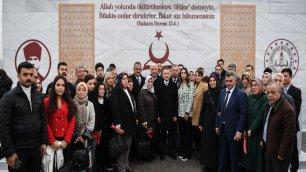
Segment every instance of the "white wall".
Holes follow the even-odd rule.
[[[96,62],[101,62],[108,66],[111,62],[117,64],[119,70],[127,70],[131,71],[132,65],[136,60],[145,63],[148,58],[148,47],[152,41],[156,41],[155,37],[155,30],[162,30],[163,36],[162,40],[168,43],[171,55],[170,59],[176,63],[182,63],[191,68],[204,67],[207,74],[214,69],[213,67],[220,54],[220,32],[219,9],[215,10],[216,20],[194,21],[183,22],[179,29],[171,28],[154,27],[140,28],[135,26],[133,21],[104,20],[98,19],[98,15],[96,12],[96,37],[95,41],[96,45]],[[51,72],[43,84],[46,86],[53,78],[56,74],[56,65],[58,61],[58,24],[57,3],[84,3],[91,2],[96,4],[96,11],[99,11],[98,7],[103,1],[93,0],[89,1],[79,0],[3,0],[3,57],[4,67],[12,78],[16,81],[16,74],[14,66],[14,59],[16,50],[23,41],[30,39],[36,39],[40,40],[48,47],[51,54],[52,60]],[[245,0],[241,2],[233,1],[222,1],[222,3],[245,4],[256,4],[256,74],[259,78],[264,68],[264,54],[267,47],[274,39],[283,38],[290,40],[297,47],[300,59],[299,70],[293,80],[294,84],[302,89],[303,99],[306,100],[306,84],[305,80],[306,70],[306,1],[302,0]],[[155,48],[160,50],[155,52],[157,56],[164,53],[164,44],[154,43]],[[304,116],[306,112],[306,103],[303,101],[301,116]],[[156,3],[161,2],[165,3],[170,2],[187,2],[179,0],[177,1],[153,1]],[[118,1],[105,0],[104,2],[128,2],[123,0]],[[153,2],[143,0],[135,1],[130,0],[129,2]],[[302,120],[304,129],[306,129],[306,121]]]
[[[3,66],[2,62],[3,64],[3,56],[2,41],[2,26],[3,28],[2,21],[2,8],[3,4],[2,6],[2,0],[0,0],[0,21],[1,25],[0,30],[0,68],[4,67]]]

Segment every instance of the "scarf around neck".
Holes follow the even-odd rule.
[[[76,112],[76,131],[78,135],[82,135],[86,128],[87,122],[88,124],[87,117],[87,112],[88,96],[84,97],[86,98],[81,99],[75,95],[74,102],[76,106],[77,111]]]

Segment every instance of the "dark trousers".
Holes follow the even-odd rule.
[[[224,127],[221,127],[221,134],[219,138],[219,164],[219,172],[229,172],[227,171],[236,172],[240,172],[239,162],[241,153],[241,143],[234,140],[232,139],[234,138],[227,138],[227,136],[225,134]]]
[[[18,170],[15,170],[9,167],[8,170],[11,172],[39,172],[41,165],[41,161],[42,157],[41,154],[41,150],[39,146],[38,147],[25,149],[16,149],[16,153],[18,157],[18,158],[21,162],[21,165]]]
[[[167,152],[171,154],[175,154],[176,153],[175,148],[176,141],[175,140],[175,134],[176,130],[170,129],[169,130],[165,129],[161,129],[160,136],[160,156],[165,156]]]
[[[201,132],[198,127],[199,126],[193,126],[193,139],[195,146],[196,149],[199,153],[201,146],[201,136],[202,136]]]
[[[187,122],[184,117],[179,117],[178,121],[179,123],[179,132],[181,141],[180,153],[183,157],[187,158],[191,158],[192,148],[192,134],[193,128],[191,122],[191,118],[188,118]]]
[[[299,155],[297,145],[297,138],[295,134],[295,136],[293,146],[293,151],[291,155],[291,167],[290,171],[293,172],[297,172],[297,171],[299,167]]]
[[[286,160],[279,160],[277,157],[265,155],[265,171],[268,172],[288,172],[288,167],[289,161],[285,159]]]

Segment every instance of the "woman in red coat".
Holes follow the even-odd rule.
[[[49,143],[53,149],[58,150],[56,149],[62,148],[64,151],[64,161],[66,162],[70,159],[69,156],[70,152],[68,147],[67,147],[71,140],[74,131],[75,123],[75,113],[76,109],[72,99],[68,91],[67,85],[68,83],[65,77],[61,76],[56,76],[53,83],[56,83],[52,87],[50,96],[44,99],[45,110],[47,122],[48,133],[48,137]]]

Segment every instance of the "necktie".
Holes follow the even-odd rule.
[[[141,78],[142,77],[138,76],[138,81],[139,87],[141,84]]]
[[[224,101],[226,109],[228,104],[227,101],[228,103],[228,99],[230,92],[230,91],[227,91],[226,94],[225,101]]]
[[[165,82],[166,88],[168,86],[168,82]]]

